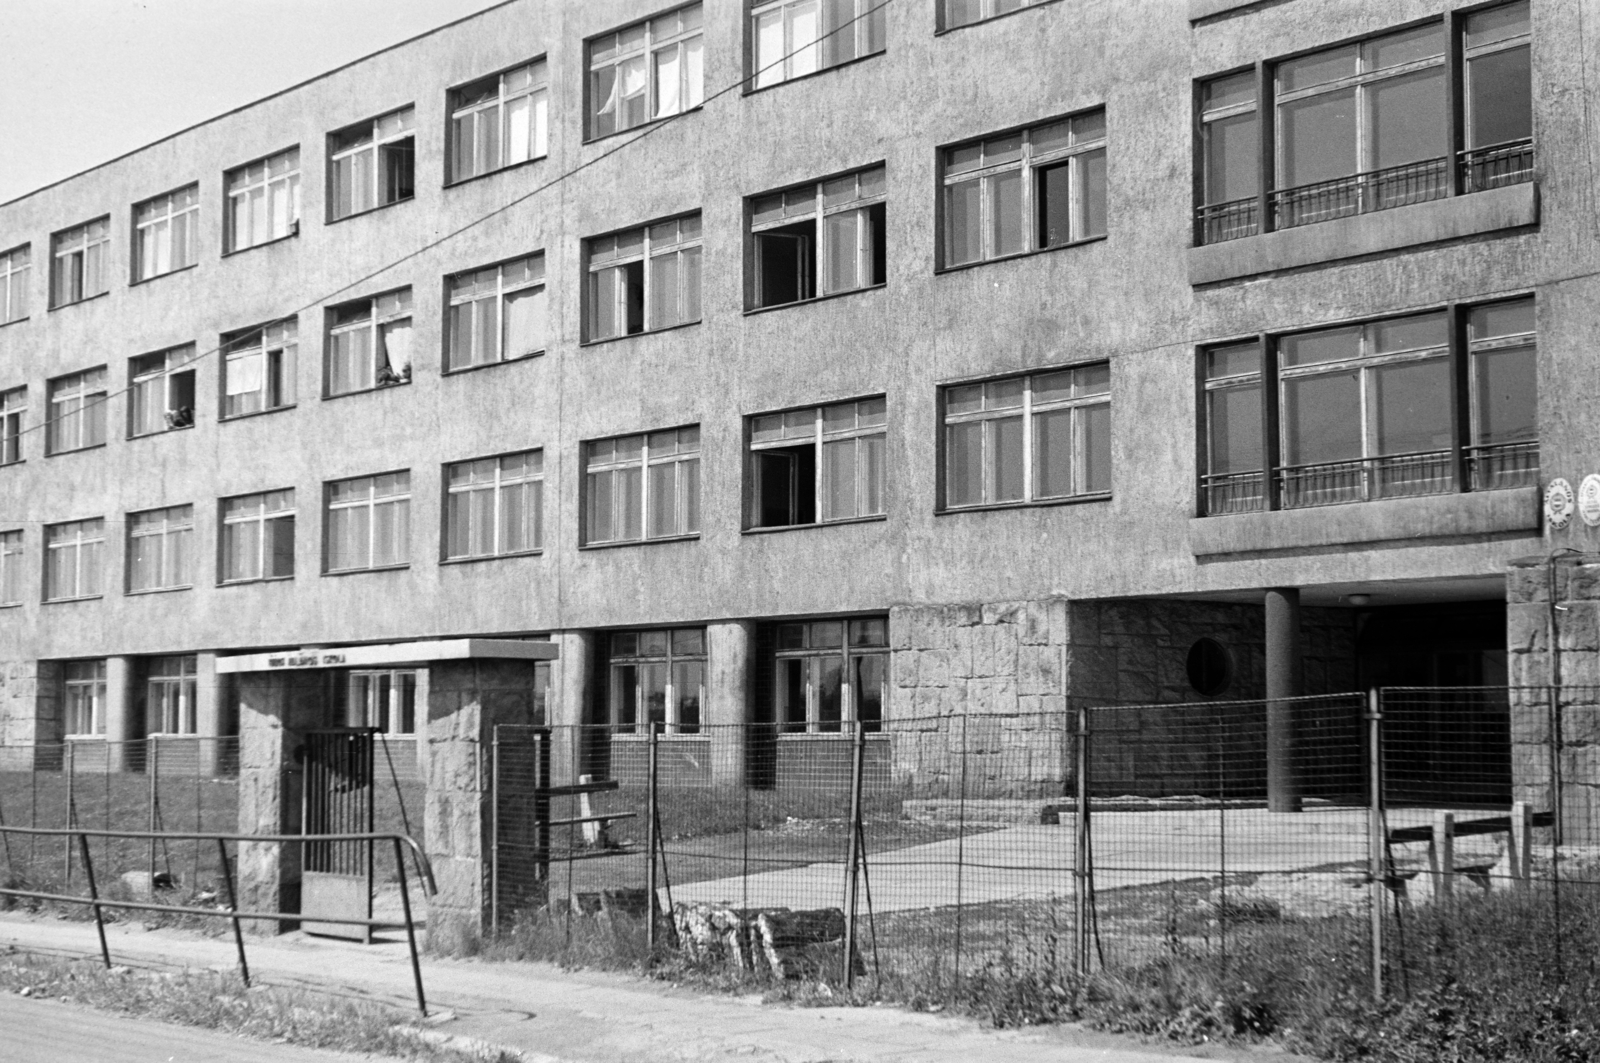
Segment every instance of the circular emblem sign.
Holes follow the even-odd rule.
[[[1558,478],[1549,482],[1545,494],[1544,505],[1546,519],[1553,528],[1561,529],[1566,527],[1575,508],[1574,492],[1569,482],[1563,478]]]
[[[1581,481],[1577,494],[1577,511],[1584,523],[1591,527],[1600,526],[1600,474],[1591,473]]]

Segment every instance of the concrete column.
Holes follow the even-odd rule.
[[[196,699],[195,714],[198,751],[198,770],[204,777],[215,777],[219,772],[224,722],[222,683],[216,672],[216,653],[201,653],[196,655]]]
[[[557,645],[559,657],[551,663],[551,676],[546,701],[546,723],[552,730],[551,778],[558,784],[575,782],[581,770],[584,725],[604,722],[604,708],[590,705],[593,697],[592,682],[597,640],[594,631],[571,630],[552,633],[552,641]]]
[[[128,743],[143,738],[146,731],[145,721],[139,717],[137,693],[134,688],[136,668],[135,658],[114,656],[106,658],[106,697],[105,708],[106,770],[114,772],[129,770],[142,762],[142,749],[133,757]]]
[[[304,733],[321,725],[323,690],[320,673],[306,670],[265,673],[241,673],[235,678],[239,701],[239,769],[238,832],[275,835],[300,831],[303,772],[300,749]],[[253,843],[239,845],[236,870],[241,908],[260,911],[298,912],[300,908],[301,846],[291,843]],[[252,933],[272,934],[294,926],[263,922],[249,926]]]
[[[60,661],[36,660],[32,662],[33,676],[32,682],[33,708],[30,736],[24,727],[23,732],[34,744],[34,766],[37,771],[60,771],[63,764],[64,707],[63,702],[63,667]]]
[[[707,650],[708,658],[704,720],[709,730],[712,783],[719,787],[743,787],[746,783],[746,745],[752,695],[751,685],[754,660],[754,623],[749,621],[728,621],[707,624]]]
[[[1301,648],[1300,595],[1298,588],[1270,588],[1265,593],[1265,636],[1267,715],[1267,778],[1269,810],[1275,812],[1299,812],[1301,807],[1294,755],[1294,705],[1284,700],[1303,694],[1303,669]]]

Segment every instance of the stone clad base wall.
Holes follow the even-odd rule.
[[[1265,768],[1264,712],[1258,705],[1219,709],[1217,713],[1151,706],[1258,699],[1265,695],[1263,611],[1259,605],[1165,600],[1076,601],[1044,599],[967,605],[897,607],[891,611],[893,772],[918,797],[941,797],[964,791],[968,797],[1027,798],[1063,795],[1074,788],[1076,710],[1080,707],[1145,706],[1095,713],[1090,770],[1094,791],[1153,796],[1215,792],[1220,783],[1214,750],[1219,712],[1226,716],[1228,777],[1220,785],[1244,791],[1261,787]],[[1352,691],[1357,681],[1353,619],[1350,611],[1308,609],[1302,613],[1302,646],[1308,695]],[[1186,670],[1189,648],[1204,635],[1227,646],[1235,664],[1232,685],[1216,699],[1205,699],[1190,687]]]

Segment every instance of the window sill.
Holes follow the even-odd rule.
[[[72,302],[48,306],[47,312],[52,313],[72,307],[82,305],[105,297],[110,294],[110,290],[108,289],[102,292],[79,299]]]
[[[24,603],[19,601],[17,602],[0,602],[0,610],[7,609],[20,608]]]
[[[1033,501],[996,503],[990,504],[940,508],[935,511],[937,516],[949,516],[974,512],[989,512],[1009,510],[1046,508],[1062,506],[1110,502],[1113,495],[1108,492]]]
[[[936,29],[935,37],[942,36],[975,26],[992,22],[1028,11],[1049,6],[1058,0],[1038,0],[1038,2],[1003,13],[953,27]]]
[[[162,594],[192,590],[193,584],[167,587],[132,589],[125,592],[126,597]]]
[[[547,354],[547,349],[541,349],[512,358],[482,363],[456,368],[448,368],[441,371],[441,376],[448,377],[459,376],[478,371],[531,361]]]
[[[886,289],[886,282],[872,285],[808,298],[771,306],[751,307],[743,311],[744,316],[749,317],[787,309],[811,305],[868,292]]]
[[[63,740],[69,742],[106,742],[106,736],[103,734],[68,734],[63,736]]]
[[[1190,518],[1188,535],[1191,552],[1197,557],[1337,549],[1354,544],[1493,536],[1538,537],[1540,526],[1540,491],[1536,486],[1493,491],[1443,494],[1273,511]]]
[[[697,320],[650,330],[599,339],[591,339],[580,342],[580,348],[593,347],[636,339],[640,337],[661,334],[696,326],[702,324],[702,318]]]
[[[526,557],[540,557],[546,552],[542,547],[537,549],[497,554],[487,555],[442,558],[438,563],[442,566],[447,566],[471,564]]]
[[[152,282],[197,268],[200,263],[196,262],[144,278],[137,278],[130,280],[129,288],[133,288],[148,284]]]
[[[329,216],[324,223],[326,227],[343,222],[371,215],[389,208],[396,207],[415,200],[415,193],[413,195],[387,203],[378,204],[361,211],[337,217]]]
[[[296,578],[292,575],[245,578],[230,580],[223,580],[218,582],[217,587],[229,587],[255,584],[292,582]]]
[[[702,741],[709,740],[711,736],[708,732],[676,733],[668,733],[663,731],[657,734],[658,741],[667,742],[680,741]],[[649,735],[636,732],[618,732],[611,735],[611,740],[632,743],[644,743],[649,741]]]
[[[295,239],[300,236],[300,223],[296,219],[292,231],[282,236],[273,238],[243,247],[223,250],[222,256],[224,259],[253,250],[271,246]]]
[[[1537,225],[1539,221],[1538,183],[1524,183],[1322,222],[1191,248],[1188,252],[1189,283],[1196,286],[1466,238],[1470,236]]]
[[[27,316],[6,321],[0,322],[0,328],[23,323],[31,319]]]
[[[190,424],[165,428],[154,431],[132,434],[126,438],[129,440],[153,438],[192,429],[197,426],[191,422]]]
[[[598,136],[589,135],[587,131],[582,144],[586,145],[595,144],[630,133],[648,130],[688,115],[699,113],[703,108],[703,103],[695,107],[624,129]],[[586,116],[586,126],[587,122],[589,116]]]
[[[853,726],[836,732],[808,731],[780,731],[776,736],[779,742],[813,740],[840,741],[853,741],[855,736]],[[866,741],[887,740],[889,736],[881,731],[868,731],[865,735]]]
[[[225,415],[218,418],[221,423],[229,423],[267,415],[295,409],[298,404],[293,403],[234,415]]]
[[[664,544],[697,541],[702,537],[700,532],[688,534],[610,542],[580,544],[579,551],[593,551]]]
[[[941,267],[935,270],[935,275],[956,273],[984,266],[1030,258],[1103,242],[1108,239],[1108,234],[1100,234],[1046,248],[1022,252],[1010,255]]]
[[[409,562],[389,565],[335,570],[325,570],[320,574],[324,577],[340,577],[387,572],[403,571],[411,567]]]
[[[463,178],[447,181],[444,186],[447,189],[456,188],[519,169],[547,160],[549,156],[546,154],[527,159]]]
[[[45,605],[68,604],[78,602],[95,601],[104,598],[103,593],[83,596],[64,598],[46,599],[41,603]]]
[[[46,453],[46,458],[52,458],[65,456],[87,452],[105,448],[108,444],[103,442],[98,444]]]
[[[388,391],[409,386],[411,380],[403,380],[399,383],[385,384],[346,392],[325,394],[322,397],[322,401],[331,401],[348,397],[371,394]]]
[[[743,95],[748,96],[769,92],[784,86],[802,82],[882,56],[886,51],[886,47],[877,51],[808,73],[781,80],[770,85],[745,88]],[[753,71],[744,81],[747,85],[754,81],[756,75]]]
[[[0,462],[0,468],[8,468],[16,465],[20,465],[26,462],[26,458],[21,458],[10,462]]]
[[[740,534],[756,536],[810,529],[887,522],[886,514],[801,524],[744,528]]]

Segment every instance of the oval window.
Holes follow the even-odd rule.
[[[1227,690],[1233,678],[1233,659],[1228,649],[1214,638],[1202,637],[1193,644],[1188,653],[1186,665],[1188,679],[1193,689],[1203,696],[1212,697],[1219,695]]]

